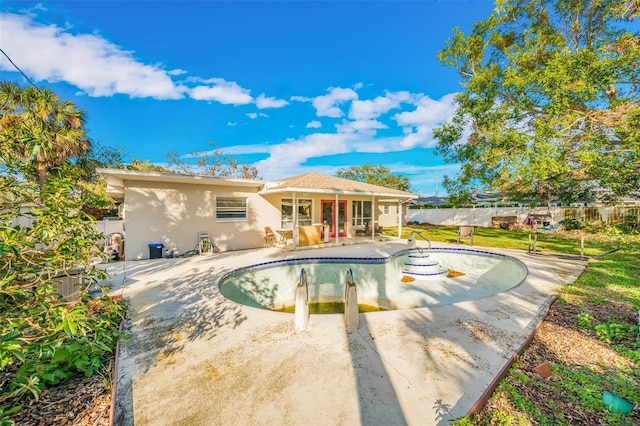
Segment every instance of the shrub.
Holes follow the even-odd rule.
[[[564,229],[568,231],[573,230],[579,230],[584,228],[584,224],[578,220],[573,218],[567,218],[560,221],[559,222],[559,223]]]
[[[102,254],[96,242],[103,236],[96,231],[92,219],[81,207],[85,202],[85,194],[78,189],[77,168],[65,167],[48,179],[43,186],[21,180],[12,174],[0,175],[0,250],[0,369],[9,380],[3,384],[0,394],[0,405],[7,403],[2,409],[4,413],[14,413],[21,399],[28,395],[37,400],[44,388],[76,374],[92,375],[101,367],[105,354],[112,351],[118,336],[118,326],[127,308],[123,300],[112,300],[106,297],[94,300],[85,295],[81,301],[68,303],[57,294],[52,278],[71,269],[79,269],[83,282],[92,284],[105,277],[105,273],[90,265],[92,259]],[[29,206],[29,211],[25,213],[25,206]]]

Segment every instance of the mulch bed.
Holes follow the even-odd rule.
[[[552,365],[574,369],[587,368],[613,372],[622,367],[633,369],[640,368],[601,341],[593,330],[578,326],[578,313],[590,313],[596,323],[603,323],[610,319],[629,324],[637,324],[638,314],[634,308],[618,303],[595,304],[585,303],[577,298],[569,298],[565,301],[554,303],[549,310],[548,315],[539,327],[531,343],[526,349],[505,380],[517,387],[520,394],[530,401],[534,401],[538,410],[553,418],[555,413],[561,412],[565,423],[578,426],[607,425],[604,413],[599,411],[586,409],[576,404],[566,395],[556,392],[549,386],[545,386],[545,381],[563,380],[551,372],[551,377],[543,377],[533,371],[547,361]],[[478,414],[476,421],[480,424],[492,424],[491,413],[497,410],[515,413],[518,411],[504,398],[500,397],[490,400]],[[640,412],[637,408],[625,418],[630,424],[640,425]],[[515,374],[523,374],[531,379],[526,383],[510,378]],[[553,411],[549,406],[555,407]]]
[[[25,426],[65,425],[100,426],[109,426],[109,421],[111,398],[111,391],[105,387],[105,377],[97,374],[89,378],[83,377],[71,378],[55,386],[45,390],[38,401],[29,396],[22,399],[22,409],[12,417],[16,425]]]

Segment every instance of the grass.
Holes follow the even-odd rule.
[[[619,324],[614,318],[595,324],[588,315],[579,315],[575,321],[585,335],[591,334],[603,344],[607,345],[634,364],[634,368],[615,365],[590,367],[584,366],[580,367],[560,364],[554,365],[554,380],[531,382],[532,378],[519,361],[512,366],[508,375],[501,381],[491,398],[491,408],[469,419],[463,418],[453,422],[457,425],[488,425],[573,424],[570,419],[565,418],[565,412],[560,404],[568,403],[588,412],[597,413],[607,425],[630,425],[635,421],[618,413],[611,413],[601,400],[602,389],[607,386],[614,386],[629,397],[640,394],[640,344],[638,338],[638,324]],[[640,235],[620,235],[605,233],[528,232],[520,230],[514,231],[489,228],[476,228],[474,238],[474,246],[524,250],[528,249],[530,236],[537,236],[537,250],[544,252],[577,255],[581,255],[581,240],[584,239],[584,255],[590,258],[589,265],[576,281],[561,288],[559,292],[586,297],[585,303],[594,304],[621,302],[640,311]],[[403,228],[402,238],[406,238],[415,231],[432,242],[456,243],[458,227],[412,225]],[[531,386],[540,387],[540,396],[534,399],[530,398]],[[469,240],[464,238],[464,243],[468,246]]]

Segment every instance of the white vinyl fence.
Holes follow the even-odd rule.
[[[426,223],[434,225],[452,226],[473,225],[481,227],[492,227],[492,217],[516,216],[520,224],[529,213],[551,215],[551,226],[557,226],[559,222],[565,219],[572,218],[587,224],[601,223],[609,225],[619,223],[627,216],[633,216],[640,222],[640,206],[600,206],[598,207],[544,207],[533,209],[525,207],[496,207],[474,208],[451,208],[407,209],[407,223]]]

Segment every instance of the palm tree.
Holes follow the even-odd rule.
[[[40,186],[45,183],[47,172],[53,167],[62,164],[69,159],[83,154],[90,148],[90,142],[84,130],[85,112],[69,101],[61,101],[59,97],[49,89],[32,87],[21,88],[18,84],[9,82],[0,82],[0,155],[7,164],[16,161],[27,161]]]

